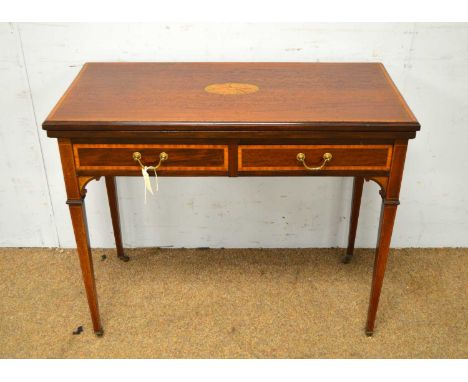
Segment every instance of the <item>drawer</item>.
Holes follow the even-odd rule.
[[[223,172],[227,173],[228,167],[228,145],[188,145],[166,144],[74,144],[75,165],[78,172],[90,172],[94,171],[109,172],[140,172],[140,165],[133,158],[133,153],[138,151],[141,155],[141,163],[146,166],[154,166],[160,162],[160,154],[165,151],[167,158],[158,169],[158,174],[195,172],[199,173],[210,172],[216,173]]]
[[[314,173],[326,171],[338,171],[342,172],[347,170],[358,171],[389,171],[392,154],[392,145],[240,145],[238,148],[238,172],[244,172],[293,171]],[[299,153],[305,154],[304,163],[309,167],[315,168],[316,171],[312,170],[307,170],[302,162],[297,159]],[[331,154],[331,159],[324,164],[324,156],[327,152]],[[323,168],[319,169],[323,164]]]

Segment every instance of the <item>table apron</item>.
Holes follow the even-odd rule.
[[[145,166],[154,166],[159,164],[157,171],[159,176],[372,176],[388,176],[391,167],[393,144],[307,144],[240,144],[230,141],[222,143],[135,143],[73,143],[73,153],[77,175],[94,176],[104,175],[123,176],[141,176],[141,165],[133,159],[133,154],[137,152],[141,155],[141,163]],[[159,163],[162,153],[167,154],[167,160]],[[330,155],[330,160],[324,163],[324,155]],[[305,158],[301,163],[298,159],[299,154]]]

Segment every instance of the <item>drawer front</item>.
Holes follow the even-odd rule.
[[[238,172],[265,171],[292,171],[313,173],[317,173],[325,171],[389,171],[392,154],[392,145],[240,145],[238,148]],[[305,154],[304,163],[310,167],[320,167],[324,162],[323,158],[325,153],[330,153],[332,158],[322,169],[315,171],[306,170],[303,163],[296,158],[299,153]]]
[[[156,144],[152,145],[136,144],[74,144],[74,149],[75,163],[77,171],[91,171],[95,170],[107,171],[140,172],[140,165],[133,158],[133,153],[138,151],[141,155],[141,161],[144,166],[153,166],[158,164],[160,160],[160,153],[165,152],[168,156],[158,169],[158,174],[177,172],[227,172],[228,168],[228,145],[196,145]]]

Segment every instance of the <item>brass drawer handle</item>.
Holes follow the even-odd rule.
[[[325,153],[323,156],[323,161],[321,165],[317,167],[309,167],[305,162],[305,158],[306,158],[304,153],[298,153],[296,157],[299,162],[302,162],[303,166],[308,170],[314,171],[321,170],[326,166],[326,164],[332,160],[332,154],[330,153]]]
[[[168,158],[168,154],[164,152],[161,152],[159,156],[160,160],[158,164],[155,166],[146,166],[141,163],[142,156],[140,152],[134,152],[132,156],[134,161],[137,161],[142,169],[157,170],[162,164],[162,162],[167,160]]]

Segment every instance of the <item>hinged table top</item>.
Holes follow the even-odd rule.
[[[390,78],[383,65],[379,63],[87,63],[42,125],[47,130],[207,130],[212,129],[223,130],[255,128],[277,130],[285,129],[304,130],[324,129],[337,130],[358,126],[360,130],[389,131],[414,131],[419,129],[419,124]]]

